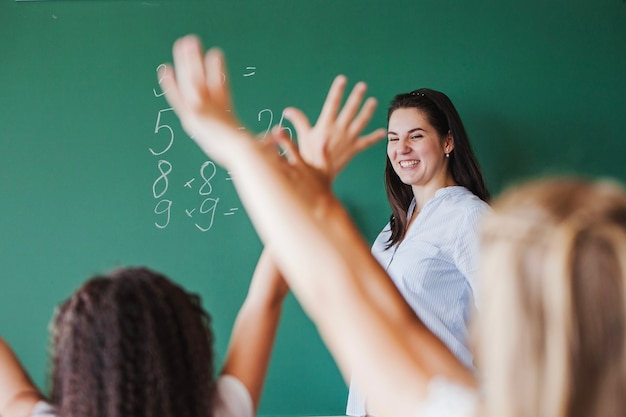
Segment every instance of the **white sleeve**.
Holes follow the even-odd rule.
[[[55,409],[51,405],[44,401],[40,401],[36,403],[31,412],[31,417],[56,417],[56,413]]]
[[[475,417],[477,412],[479,397],[476,391],[448,381],[440,377],[436,377],[429,382],[427,397],[420,407],[416,416],[421,417]]]
[[[252,400],[248,391],[243,383],[233,376],[229,375],[221,375],[218,379],[216,385],[216,392],[213,413],[213,417],[254,417]]]
[[[361,391],[357,386],[352,377],[351,379],[348,395],[346,410],[346,415],[353,417],[362,417],[366,415],[365,402],[365,398]]]
[[[487,205],[472,208],[466,212],[462,223],[458,227],[453,252],[454,261],[458,269],[466,278],[471,288],[474,299],[474,305],[479,309],[481,305],[480,294],[478,290],[477,280],[479,259],[480,259],[480,229],[482,220],[489,209]]]

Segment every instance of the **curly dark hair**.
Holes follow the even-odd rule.
[[[388,109],[387,121],[394,111],[401,108],[415,108],[426,114],[429,122],[443,139],[450,132],[454,140],[454,150],[449,156],[449,171],[457,184],[465,187],[482,200],[489,203],[490,195],[479,164],[474,154],[466,131],[459,115],[450,99],[444,93],[426,88],[422,88],[408,93],[397,94],[392,100]],[[389,158],[387,158],[385,172],[385,181],[387,196],[393,213],[390,218],[391,232],[388,248],[402,240],[406,232],[408,210],[413,197],[411,186],[402,182],[394,170]]]
[[[210,416],[214,397],[213,340],[209,315],[203,310],[199,296],[187,292],[164,276],[145,268],[123,268],[106,275],[96,276],[88,281],[60,306],[53,322],[52,346],[51,401],[62,417],[187,417]]]

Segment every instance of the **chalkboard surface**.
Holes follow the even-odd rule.
[[[121,265],[144,264],[163,272],[201,296],[214,318],[219,360],[223,358],[232,324],[262,247],[233,189],[229,174],[205,158],[183,131],[161,94],[155,72],[160,64],[171,59],[171,45],[176,38],[187,33],[198,33],[206,45],[220,45],[226,53],[237,112],[248,129],[259,134],[280,121],[281,110],[288,105],[300,107],[314,120],[333,76],[346,73],[350,81],[365,80],[382,105],[370,127],[385,126],[385,107],[394,94],[425,86],[446,92],[459,109],[493,193],[524,177],[559,173],[610,176],[626,181],[624,121],[626,116],[626,6],[622,0],[525,1],[385,0],[227,0],[64,1],[18,2],[6,0],[0,3],[0,231],[0,263],[2,270],[0,297],[0,333],[14,346],[39,385],[45,389],[47,325],[55,306],[90,275]],[[288,298],[260,412],[261,416],[343,414],[347,389],[313,326],[292,298]],[[355,158],[334,186],[368,241],[372,241],[389,216],[383,185],[385,146],[383,142]]]

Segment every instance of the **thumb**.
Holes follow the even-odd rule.
[[[271,129],[271,140],[279,146],[282,150],[288,162],[292,164],[303,161],[302,160],[295,144],[290,140],[289,136],[285,134],[284,130],[276,126]]]
[[[294,127],[296,131],[296,135],[299,139],[306,136],[306,135],[311,128],[310,121],[304,113],[298,109],[293,107],[287,107],[283,112],[284,118],[288,120]]]

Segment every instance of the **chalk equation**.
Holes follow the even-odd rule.
[[[172,174],[175,169],[174,165],[168,157],[173,151],[177,135],[186,133],[177,131],[166,121],[175,118],[172,107],[165,107],[157,111],[153,138],[148,147],[150,154],[155,157],[156,177],[152,183],[152,195],[155,202],[153,210],[155,228],[164,229],[171,225],[174,212],[184,214],[184,218],[188,219],[195,229],[201,232],[207,232],[211,230],[217,218],[235,216],[240,212],[239,208],[226,204],[217,191],[215,185],[217,181],[224,181],[231,184],[232,179],[228,173],[222,178],[218,178],[218,170],[214,162],[210,160],[203,162],[197,169],[196,175],[187,178],[180,184],[173,185]],[[257,120],[261,125],[264,132],[260,135],[261,141],[266,138],[275,122],[274,113],[271,109],[263,108],[257,112]],[[195,205],[176,201],[171,192],[171,186],[179,187],[195,195]],[[253,77],[257,74],[257,66],[246,66],[241,76],[248,78]],[[164,98],[165,92],[158,88],[152,88],[153,97],[166,103]],[[160,86],[164,78],[170,76],[167,71],[160,71],[165,65],[159,65],[156,70],[160,77],[157,81]],[[289,137],[293,139],[293,133],[290,127],[283,126],[284,119],[281,113],[278,123],[279,127],[287,132]],[[222,74],[224,83],[227,78]]]

